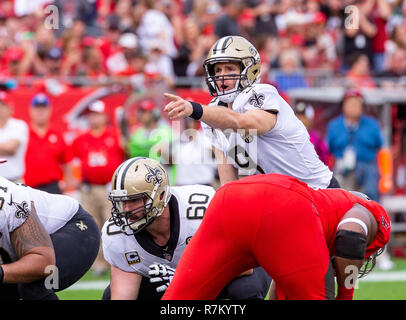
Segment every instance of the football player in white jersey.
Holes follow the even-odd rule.
[[[0,281],[11,285],[0,285],[0,299],[14,300],[54,300],[59,299],[55,293],[68,287],[80,279],[90,268],[96,257],[100,244],[100,234],[92,216],[83,209],[75,199],[64,195],[57,195],[34,189],[24,185],[16,184],[0,176]]]
[[[206,133],[211,137],[217,160],[220,180],[221,184],[237,179],[241,175],[248,175],[264,173],[279,173],[295,177],[312,187],[316,188],[339,187],[329,168],[320,160],[310,140],[309,135],[305,127],[295,115],[293,110],[272,85],[259,83],[261,74],[259,53],[253,45],[243,37],[237,36],[228,36],[220,39],[212,46],[204,63],[207,76],[206,80],[210,93],[214,98],[208,106],[203,106],[196,102],[187,101],[177,95],[165,94],[171,101],[163,109],[168,112],[169,119],[174,120],[189,117],[201,121]]]
[[[102,229],[102,242],[104,258],[111,264],[111,280],[103,295],[103,299],[130,299],[149,300],[160,299],[168,284],[164,281],[156,284],[150,282],[150,278],[154,278],[153,270],[150,266],[160,267],[173,273],[186,246],[199,226],[207,207],[216,191],[212,187],[204,185],[193,185],[174,187],[169,186],[168,175],[162,165],[153,159],[138,157],[126,160],[116,170],[112,179],[112,190],[109,195],[109,199],[112,203],[112,217],[104,225]],[[265,273],[254,272],[253,277],[246,277],[242,283],[232,282],[223,290],[222,295],[228,298],[236,296],[242,297],[247,285],[254,286],[262,298],[266,296],[270,284]]]

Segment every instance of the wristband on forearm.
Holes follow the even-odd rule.
[[[190,117],[195,120],[200,120],[203,114],[203,108],[201,104],[196,102],[190,101],[188,101],[192,104],[193,110],[192,115],[191,113]]]
[[[0,283],[3,283],[4,277],[4,271],[1,265],[0,266]]]

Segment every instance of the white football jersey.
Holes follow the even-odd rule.
[[[262,135],[257,136],[254,129],[251,133],[246,134],[244,130],[239,131],[213,129],[205,123],[201,123],[205,132],[211,139],[213,145],[225,154],[229,163],[239,170],[239,175],[249,175],[265,173],[279,173],[294,177],[306,183],[313,188],[326,188],[329,184],[333,174],[326,165],[320,160],[310,139],[307,129],[295,115],[293,110],[285,100],[280,96],[275,87],[268,84],[256,84],[243,90],[236,98],[232,107],[234,111],[241,114],[247,111],[257,109],[277,111],[277,121],[273,129]],[[215,99],[209,106],[216,106],[219,100]]]
[[[121,232],[119,227],[115,225],[111,219],[106,222],[102,229],[102,242],[104,258],[113,266],[127,272],[134,272],[143,276],[148,277],[149,266],[154,263],[163,263],[175,269],[186,246],[199,226],[210,201],[216,192],[212,187],[203,185],[188,185],[190,186],[169,187],[172,195],[168,205],[170,209],[171,223],[171,234],[168,242],[165,247],[160,246],[153,242],[148,233],[143,230],[134,235],[127,235]]]
[[[29,195],[27,190],[16,191],[18,190],[17,185],[9,181],[4,178],[0,177],[0,260],[0,264],[6,264],[14,261],[18,258],[12,247],[9,234],[19,227],[25,222],[29,215],[31,210],[31,204]]]
[[[1,263],[6,263],[17,260],[17,257],[11,246],[9,234],[24,223],[31,211],[31,202],[33,202],[38,216],[41,222],[50,235],[55,232],[66,224],[78,210],[79,206],[78,201],[70,197],[62,195],[56,195],[35,189],[22,185],[16,184],[0,176],[0,253]]]

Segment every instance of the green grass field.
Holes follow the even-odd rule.
[[[401,272],[406,274],[406,259],[392,259],[395,264],[395,268],[384,273],[381,271],[377,270],[366,276],[365,281],[359,281],[358,286],[354,294],[354,300],[406,300],[406,279],[404,276],[402,281],[397,281],[395,276],[393,281],[371,282],[366,280],[373,277],[371,275],[388,274],[394,274]],[[97,284],[100,286],[109,281],[109,275],[98,277],[93,276],[91,272],[88,272],[76,285],[83,287],[79,290],[74,290],[72,287],[58,293],[59,298],[62,300],[100,300],[102,296],[104,288],[90,289],[86,289],[86,285]]]

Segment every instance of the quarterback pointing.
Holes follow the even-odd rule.
[[[104,258],[111,264],[111,280],[103,295],[103,299],[128,299],[151,300],[160,299],[170,280],[185,248],[199,226],[208,205],[215,193],[213,187],[202,185],[194,185],[175,187],[170,187],[167,173],[160,163],[152,159],[139,157],[126,160],[116,170],[112,179],[112,190],[109,195],[109,199],[112,203],[112,216],[104,225],[102,229],[102,241]],[[252,286],[258,286],[264,299],[271,283],[265,279],[266,274],[261,269],[258,273],[255,269],[252,277],[244,277],[242,283],[237,280],[229,284],[224,290],[225,298],[243,297],[247,283]]]
[[[322,162],[317,155],[305,127],[295,115],[293,110],[272,85],[259,83],[260,79],[260,57],[258,52],[252,44],[244,38],[239,36],[228,36],[220,39],[212,46],[204,63],[204,67],[207,75],[206,80],[210,93],[214,98],[208,106],[203,106],[196,102],[187,101],[178,96],[166,93],[165,96],[171,100],[164,108],[171,120],[189,117],[203,122],[202,126],[207,134],[211,137],[217,159],[219,176],[222,185],[230,181],[238,179],[239,175],[249,175],[261,173],[276,173],[285,174],[296,178],[315,188],[339,187],[330,170]]]

